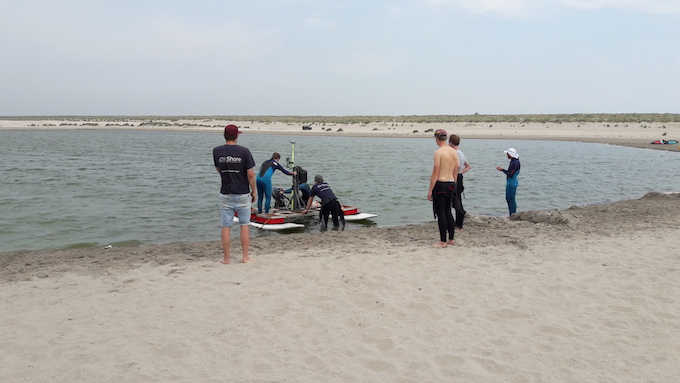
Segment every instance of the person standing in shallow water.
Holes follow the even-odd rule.
[[[442,129],[437,129],[434,134],[435,140],[439,148],[434,153],[434,160],[428,195],[428,200],[432,201],[434,214],[438,221],[438,225],[440,237],[440,241],[432,246],[439,248],[444,248],[448,245],[454,245],[454,229],[455,223],[451,209],[453,195],[455,188],[455,183],[459,169],[459,161],[457,151],[447,144],[447,132]]]
[[[507,171],[501,167],[497,167],[496,169],[506,174],[506,201],[508,205],[509,213],[509,218],[516,213],[517,206],[516,201],[516,189],[519,184],[518,179],[521,165],[520,164],[518,152],[513,148],[509,148],[505,153],[510,161]]]
[[[235,125],[225,126],[224,135],[227,144],[213,148],[214,167],[221,176],[221,187],[219,196],[221,216],[221,238],[224,256],[222,264],[230,264],[230,258],[231,228],[233,224],[235,214],[238,214],[240,226],[240,240],[242,248],[242,263],[250,262],[249,253],[249,243],[250,237],[249,233],[251,210],[251,205],[255,200],[256,189],[254,168],[255,162],[249,149],[237,144],[238,135],[241,133]]]

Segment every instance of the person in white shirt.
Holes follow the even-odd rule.
[[[459,148],[460,142],[460,136],[453,134],[449,138],[449,146],[450,146],[457,151],[459,157],[460,167],[457,177],[456,186],[452,201],[452,206],[455,211],[455,229],[459,231],[463,231],[463,223],[466,212],[463,207],[462,200],[462,196],[464,189],[463,178],[463,174],[467,172],[471,169],[471,166],[463,153]]]

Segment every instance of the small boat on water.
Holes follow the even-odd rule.
[[[250,225],[264,230],[285,230],[305,227],[311,220],[319,216],[320,207],[317,201],[306,214],[302,212],[306,204],[302,197],[302,193],[299,188],[300,184],[307,182],[307,172],[299,166],[295,166],[294,161],[294,157],[295,141],[292,142],[291,158],[287,158],[287,166],[297,173],[293,178],[293,185],[289,191],[291,195],[290,197],[286,196],[282,188],[276,188],[271,195],[274,200],[274,206],[268,214],[258,213],[254,207],[251,211],[251,220]],[[344,218],[346,222],[362,221],[377,217],[377,214],[373,214],[361,212],[357,206],[349,205],[342,205],[342,210],[344,214]],[[237,216],[233,220],[238,221]]]
[[[254,209],[251,216],[251,226],[266,230],[282,230],[300,228],[305,227],[311,220],[319,216],[319,208],[315,207],[306,212],[273,208],[268,215],[263,213],[258,214]],[[357,206],[343,205],[342,208],[344,215],[345,221],[350,222],[361,221],[376,217],[376,214],[365,213],[360,211]]]
[[[678,144],[678,141],[676,140],[658,140],[651,142],[651,144]]]

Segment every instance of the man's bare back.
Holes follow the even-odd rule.
[[[459,158],[456,150],[447,145],[445,137],[443,141],[436,138],[437,143],[439,147],[434,153],[434,160],[433,169],[430,181],[428,197],[428,200],[432,200],[432,192],[436,182],[456,182],[459,168]]]
[[[445,145],[436,150],[434,154],[435,167],[438,162],[438,173],[436,179],[437,181],[446,182],[456,182],[459,168],[459,158],[456,150],[447,145]]]
[[[446,141],[446,130],[437,130],[435,133],[435,139],[439,147],[434,153],[434,163],[429,185],[428,200],[433,201],[433,205],[434,213],[437,218],[438,222],[440,237],[440,241],[433,245],[433,247],[444,248],[450,245],[454,245],[454,228],[455,222],[451,213],[451,200],[459,170],[459,159],[457,151],[449,146]],[[437,194],[435,199],[434,190],[437,186]]]

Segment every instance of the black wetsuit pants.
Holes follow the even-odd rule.
[[[433,189],[432,198],[433,196],[433,208],[436,219],[437,217],[441,243],[442,242],[446,242],[448,233],[448,240],[454,240],[454,231],[455,221],[451,210],[453,194],[455,189],[455,182],[443,182],[437,181]]]
[[[463,207],[462,200],[462,194],[464,190],[463,181],[463,175],[459,174],[457,178],[456,186],[454,192],[452,200],[452,206],[455,212],[455,227],[461,229],[463,228],[463,223],[466,212]]]
[[[319,215],[322,227],[327,227],[329,215],[331,215],[334,227],[338,227],[341,221],[343,227],[345,226],[345,222],[344,213],[342,209],[341,204],[336,199],[332,199],[322,204]]]

